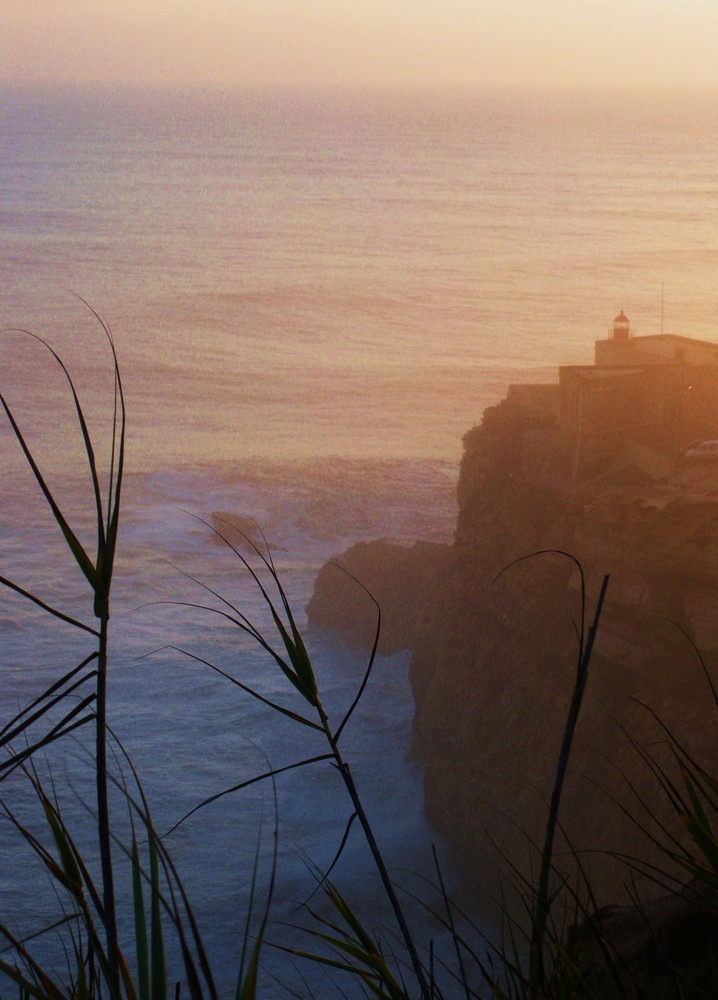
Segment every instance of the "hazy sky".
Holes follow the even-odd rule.
[[[40,80],[241,83],[286,83],[436,85],[488,85],[525,84],[718,85],[718,3],[714,0],[0,0],[0,80]]]

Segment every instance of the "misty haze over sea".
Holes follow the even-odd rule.
[[[711,338],[718,311],[713,267],[716,248],[715,97],[695,95],[564,94],[483,96],[287,93],[218,95],[111,91],[5,91],[2,98],[2,289],[4,321],[46,332],[67,329],[76,314],[64,289],[75,289],[103,312],[118,332],[134,416],[134,465],[196,461],[198,457],[330,455],[458,458],[460,436],[487,404],[502,397],[507,379],[592,358],[592,340],[605,334],[616,309],[623,305],[640,335],[659,328],[661,283],[665,281],[666,329]]]
[[[301,612],[322,562],[358,539],[384,535],[445,541],[451,537],[461,436],[513,381],[553,379],[557,364],[591,362],[593,346],[622,306],[639,334],[659,332],[665,282],[665,331],[718,340],[716,96],[693,94],[371,94],[303,92],[212,93],[3,89],[0,101],[0,281],[3,326],[21,326],[48,337],[74,371],[102,430],[110,404],[109,355],[89,311],[66,290],[78,292],[106,318],[115,333],[128,401],[128,482],[115,600],[112,705],[117,730],[135,753],[159,817],[169,825],[201,797],[265,768],[264,753],[275,765],[296,758],[294,731],[261,713],[221,680],[167,652],[141,661],[135,658],[169,642],[187,646],[275,694],[283,688],[264,656],[208,616],[161,606],[134,612],[139,605],[168,598],[199,599],[179,566],[259,615],[258,594],[238,580],[237,563],[184,510],[250,515],[262,524],[295,607]],[[407,761],[412,711],[404,656],[380,660],[373,688],[351,735],[357,778],[381,771],[369,794],[392,863],[410,869],[422,866],[431,834],[421,816],[421,773]],[[176,833],[171,847],[193,875],[208,865],[198,846],[209,828],[215,876],[197,910],[215,926],[214,948],[231,955],[242,918],[226,887],[244,895],[262,804],[271,826],[271,797],[255,789],[217,805]],[[65,387],[38,346],[2,336],[0,382],[76,517],[85,509]],[[5,426],[0,433],[2,572],[82,613],[85,592],[79,574],[57,577],[59,542]],[[347,820],[320,773],[284,780],[280,787],[282,895],[301,899],[311,884],[301,853],[322,866],[332,859]],[[76,639],[38,621],[33,611],[5,594],[0,609],[6,715],[74,659]],[[363,662],[318,637],[318,656],[337,707],[350,702]],[[63,757],[55,765],[81,798],[88,797],[81,761]],[[357,849],[337,875],[359,891],[368,860]],[[5,895],[27,896],[21,862]]]

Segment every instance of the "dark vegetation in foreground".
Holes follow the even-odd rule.
[[[377,604],[374,646],[353,702],[341,720],[330,720],[323,706],[319,681],[267,546],[245,537],[249,554],[235,546],[237,527],[207,524],[222,539],[261,594],[276,631],[267,636],[235,606],[207,588],[208,608],[260,644],[295,694],[293,709],[274,703],[231,676],[227,680],[324,740],[326,751],[291,766],[327,761],[340,774],[347,797],[347,838],[358,826],[369,848],[396,927],[388,934],[364,923],[331,880],[331,869],[317,877],[325,908],[318,914],[307,906],[304,915],[307,947],[293,950],[299,959],[326,967],[333,995],[428,1000],[446,997],[550,998],[715,997],[718,993],[718,839],[713,831],[718,803],[718,781],[662,726],[663,749],[668,748],[671,764],[636,742],[635,747],[672,810],[672,825],[646,819],[637,797],[636,823],[662,852],[665,865],[648,867],[638,858],[625,858],[627,882],[639,873],[653,881],[659,900],[624,910],[597,910],[582,855],[574,853],[572,878],[554,865],[554,845],[561,828],[561,794],[590,672],[591,658],[609,579],[605,578],[593,613],[587,608],[581,565],[567,553],[581,579],[582,613],[578,624],[574,690],[566,693],[566,722],[541,844],[536,845],[534,875],[528,878],[505,858],[505,877],[523,901],[523,916],[506,907],[500,941],[487,941],[446,894],[438,864],[432,880],[432,896],[443,901],[439,919],[453,942],[453,957],[448,966],[435,956],[431,942],[417,941],[342,751],[341,738],[370,680],[380,634],[381,614]],[[45,933],[63,937],[64,967],[43,965],[43,933],[24,940],[13,927],[12,914],[0,914],[2,996],[157,1000],[166,997],[218,998],[215,975],[179,871],[156,827],[138,775],[105,717],[111,587],[122,496],[125,441],[125,413],[122,383],[112,338],[103,323],[111,351],[115,386],[113,434],[109,443],[108,479],[102,482],[92,436],[71,377],[59,356],[42,341],[66,377],[88,466],[97,539],[94,557],[79,540],[34,458],[32,447],[2,394],[0,400],[16,440],[64,538],[68,560],[75,560],[89,585],[90,626],[3,576],[0,583],[47,614],[92,637],[95,649],[0,729],[5,758],[0,765],[0,780],[16,775],[0,802],[3,813],[33,853],[63,914]],[[34,763],[39,751],[82,727],[93,731],[96,803],[88,818],[92,831],[71,829],[52,783]],[[258,995],[262,956],[268,948],[274,878],[260,903],[256,867],[246,907],[245,933],[238,949],[235,998],[248,1000]],[[117,923],[116,857],[129,861],[134,929],[131,941],[123,941]],[[18,784],[40,804],[44,827],[30,828],[17,801]],[[126,814],[120,819],[110,813],[111,789],[120,790]],[[176,938],[181,967],[168,968],[168,937]],[[301,978],[287,985],[288,995],[309,996]],[[272,782],[278,771],[269,770],[261,778]],[[128,817],[129,839],[120,835]]]

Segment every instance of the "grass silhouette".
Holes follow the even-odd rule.
[[[47,482],[17,418],[1,393],[0,402],[23,456],[64,540],[66,558],[80,568],[89,587],[92,626],[3,576],[0,584],[50,616],[93,637],[95,651],[67,670],[0,730],[0,782],[12,774],[24,776],[24,786],[39,804],[45,828],[32,830],[6,797],[1,808],[48,877],[48,892],[61,899],[62,919],[50,929],[64,938],[65,974],[45,965],[41,949],[11,929],[12,914],[0,914],[0,933],[8,945],[0,969],[20,997],[162,1000],[169,995],[220,999],[216,979],[189,897],[162,835],[157,830],[137,770],[112,731],[106,714],[110,601],[124,480],[125,406],[118,358],[109,329],[92,309],[109,345],[114,382],[107,480],[101,483],[95,447],[74,381],[61,358],[47,342],[24,330],[43,345],[66,378],[90,480],[90,504],[96,526],[95,554],[83,546]],[[449,979],[448,995],[526,1000],[636,996],[622,958],[606,939],[579,856],[575,855],[576,880],[570,884],[555,871],[553,856],[564,780],[589,674],[590,661],[608,580],[604,582],[590,626],[584,609],[578,635],[576,677],[548,810],[544,843],[536,848],[538,871],[535,881],[508,867],[520,889],[528,917],[522,924],[506,912],[501,941],[488,941],[448,896],[438,864],[431,885],[442,901],[444,913],[435,915],[453,941],[453,964],[438,969],[431,945],[414,939],[400,890],[392,879],[342,745],[343,734],[371,680],[381,628],[381,611],[376,602],[376,630],[366,669],[348,710],[334,721],[324,708],[316,671],[266,541],[255,541],[230,522],[217,517],[203,524],[220,539],[260,593],[274,630],[269,636],[238,607],[198,580],[207,602],[190,605],[231,624],[263,649],[294,695],[294,708],[286,708],[187,650],[176,650],[214,669],[244,693],[324,739],[325,751],[265,772],[198,802],[192,812],[255,781],[273,781],[281,771],[326,762],[339,774],[348,803],[346,833],[331,869],[315,874],[326,910],[304,909],[307,948],[291,948],[293,955],[347,976],[359,995],[398,1000],[440,1000],[439,970]],[[667,862],[703,886],[711,907],[718,887],[718,781],[662,727],[675,767],[671,772],[638,744],[636,748],[673,808],[677,829],[663,828],[660,842]],[[64,815],[55,789],[35,768],[34,755],[81,727],[93,729],[96,808],[90,819],[99,870]],[[361,830],[396,927],[390,938],[362,919],[329,876],[353,828]],[[277,829],[270,887],[256,914],[257,860],[245,905],[245,928],[237,954],[236,999],[253,1000],[259,993],[259,970],[267,940],[277,859]],[[129,863],[133,937],[129,944],[119,941],[115,863],[118,854]],[[588,963],[571,944],[569,930],[580,924],[601,960]],[[120,791],[131,833],[126,840],[109,808],[109,788]],[[717,995],[718,971],[712,984],[677,981],[677,996]],[[182,967],[168,969],[167,934],[177,940]],[[650,875],[664,887],[670,876],[654,869]],[[108,746],[121,767],[108,768]],[[649,823],[636,820],[648,837]],[[239,533],[247,547],[235,544]]]

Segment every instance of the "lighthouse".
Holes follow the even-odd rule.
[[[614,318],[613,325],[613,340],[620,342],[629,341],[631,334],[630,322],[621,308],[620,314]]]

